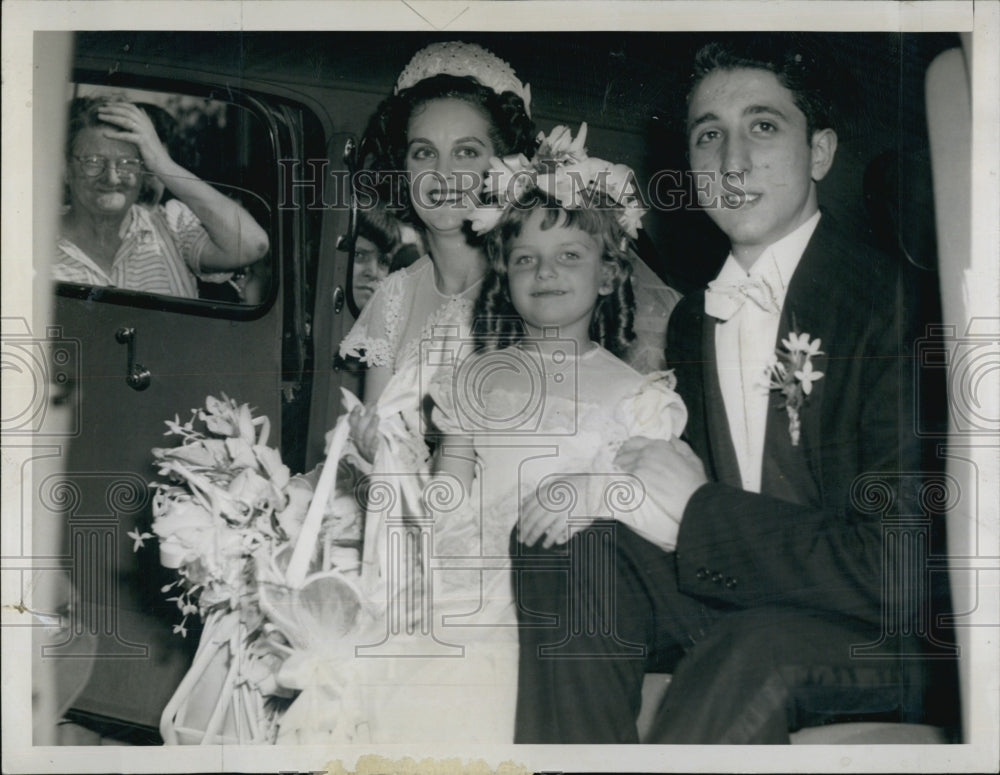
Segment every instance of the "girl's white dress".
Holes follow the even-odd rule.
[[[420,530],[402,530],[399,535],[423,535],[424,576],[416,582],[416,600],[425,599],[409,633],[404,626],[393,632],[392,603],[345,640],[353,650],[331,645],[332,665],[313,674],[335,686],[337,691],[317,692],[282,727],[280,742],[434,742],[510,744],[513,740],[518,651],[517,624],[512,587],[510,540],[523,501],[530,496],[565,514],[568,523],[580,527],[596,517],[616,518],[656,541],[655,521],[665,518],[636,479],[619,471],[612,463],[620,445],[632,435],[668,439],[681,433],[687,414],[667,372],[642,375],[598,345],[579,355],[571,342],[541,352],[526,344],[495,352],[440,360],[453,366],[436,369],[428,390],[433,430],[470,439],[468,447],[449,445],[449,452],[475,461],[476,475],[469,493],[443,474],[423,490],[428,512]],[[458,353],[466,343],[434,336],[427,340],[441,353]],[[403,584],[398,594],[412,599],[415,588]]]

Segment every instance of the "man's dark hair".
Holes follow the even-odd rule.
[[[696,53],[688,95],[688,102],[701,81],[715,70],[762,69],[774,73],[780,83],[792,93],[795,105],[801,110],[807,120],[807,140],[810,144],[814,132],[828,128],[835,128],[834,106],[826,88],[831,74],[826,68],[820,73],[816,48],[797,36],[776,34],[755,36],[735,40],[715,41],[702,46]]]

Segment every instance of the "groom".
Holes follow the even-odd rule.
[[[599,562],[576,563],[572,573],[537,570],[555,551],[513,543],[522,564],[514,579],[522,621],[517,736],[518,743],[634,743],[644,672],[674,674],[648,743],[788,743],[790,731],[836,718],[922,720],[926,689],[923,662],[894,633],[924,605],[921,583],[900,578],[885,537],[893,518],[924,514],[915,502],[924,466],[915,430],[912,362],[906,355],[918,333],[906,314],[909,299],[895,263],[858,242],[818,209],[816,185],[830,170],[838,146],[828,103],[806,52],[743,49],[711,43],[698,52],[687,111],[690,165],[715,177],[700,203],[731,241],[731,252],[716,281],[680,302],[670,321],[667,356],[690,414],[685,443],[632,438],[623,446],[616,464],[639,479],[664,512],[659,539],[654,544],[616,523],[611,575]],[[799,359],[772,388],[762,378],[777,352]],[[585,551],[586,530],[568,541],[569,554]],[[537,624],[546,612],[560,620],[554,628]],[[574,614],[591,626],[573,625]]]

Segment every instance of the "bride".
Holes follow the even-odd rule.
[[[456,42],[434,43],[417,53],[398,78],[394,93],[379,106],[366,131],[365,145],[372,149],[372,167],[398,186],[391,194],[403,205],[402,219],[421,230],[429,252],[410,266],[386,277],[339,348],[342,356],[358,358],[367,367],[363,406],[355,406],[350,416],[350,437],[369,482],[387,482],[408,514],[415,514],[423,487],[429,482],[430,449],[425,438],[424,399],[435,366],[421,353],[441,330],[461,339],[469,336],[473,307],[488,267],[484,246],[468,225],[492,157],[533,153],[536,130],[529,116],[530,94],[509,65],[478,45]],[[445,617],[469,615],[471,602],[442,592],[471,585],[462,573],[434,574],[435,600],[421,603],[431,584],[427,569],[410,584],[401,584],[389,567],[389,527],[368,515],[360,592],[379,611],[369,619],[361,618],[331,651],[326,664],[309,668],[298,680],[302,693],[280,722],[278,743],[450,741],[508,743],[513,740],[517,653],[517,627],[458,630],[477,634],[439,636]],[[464,547],[473,542],[470,524],[445,525],[441,541],[435,540],[435,554],[457,541]],[[402,621],[388,639],[389,620],[400,605]],[[401,541],[419,540],[411,522],[401,530]],[[417,602],[411,607],[400,601],[416,596]]]

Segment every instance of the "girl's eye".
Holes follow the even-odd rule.
[[[520,254],[522,255],[517,255],[512,258],[512,263],[515,265],[529,265],[533,260],[533,256],[529,254]]]
[[[472,147],[463,147],[456,149],[455,154],[457,158],[478,158],[480,154],[476,148]]]
[[[564,259],[570,261],[574,261],[580,258],[579,253],[572,251],[566,251],[562,254]]]

